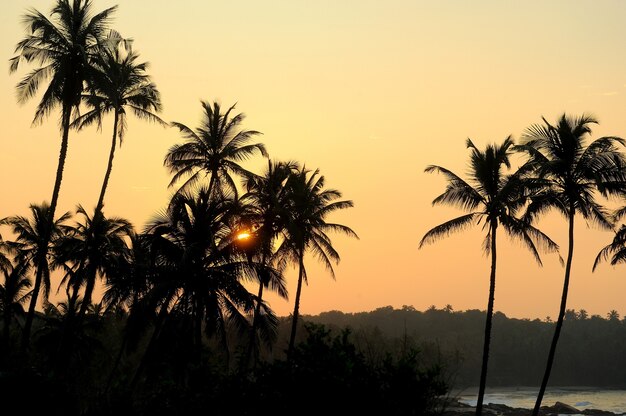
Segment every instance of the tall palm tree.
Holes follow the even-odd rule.
[[[43,82],[50,81],[37,107],[33,123],[41,122],[56,106],[61,106],[61,122],[62,138],[56,177],[49,210],[49,221],[52,223],[56,209],[67,152],[70,126],[73,113],[78,112],[86,82],[90,80],[93,72],[92,64],[106,31],[112,13],[116,10],[115,6],[91,16],[91,0],[57,0],[52,10],[50,19],[35,9],[29,10],[23,18],[28,32],[27,36],[17,44],[15,51],[17,55],[10,60],[10,71],[15,72],[23,61],[40,65],[28,74],[17,84],[18,101],[22,103],[33,97]]]
[[[50,288],[50,269],[49,265],[52,260],[52,249],[58,239],[65,231],[64,223],[71,215],[66,212],[53,223],[49,223],[50,207],[46,202],[39,205],[30,205],[31,217],[15,216],[4,219],[3,223],[9,225],[16,236],[14,241],[8,242],[17,253],[16,262],[20,264],[29,264],[35,272],[34,285],[22,337],[22,348],[26,348],[29,343],[31,330],[36,306],[39,294],[43,293],[44,302],[48,299]]]
[[[106,171],[96,209],[101,210],[104,204],[104,198],[111,173],[118,138],[121,147],[127,127],[127,111],[131,112],[138,118],[166,125],[155,113],[159,112],[162,108],[159,91],[146,72],[149,66],[147,62],[138,63],[139,54],[133,50],[131,41],[123,40],[116,32],[111,31],[94,62],[94,68],[90,85],[90,93],[83,95],[91,109],[73,122],[81,128],[95,122],[101,127],[101,119],[104,114],[113,113],[113,130],[111,147]]]
[[[288,351],[288,356],[291,357],[294,349],[299,313],[300,300],[303,282],[309,282],[304,262],[304,257],[307,252],[311,252],[326,268],[335,279],[333,263],[339,263],[340,256],[333,246],[330,238],[327,233],[332,232],[339,232],[358,239],[357,234],[347,226],[326,221],[327,216],[333,212],[352,207],[354,203],[350,200],[336,200],[342,197],[341,191],[333,189],[324,189],[325,183],[325,177],[319,174],[319,170],[311,171],[304,166],[296,172],[291,174],[288,181],[291,215],[287,220],[286,232],[287,236],[279,252],[286,253],[290,259],[298,263],[298,281],[294,304],[294,309]]]
[[[448,183],[444,192],[433,200],[433,205],[443,204],[459,207],[468,213],[439,225],[428,231],[419,243],[420,248],[454,232],[463,230],[472,225],[482,223],[486,233],[484,248],[491,258],[490,282],[484,338],[483,353],[480,382],[476,410],[476,415],[481,415],[486,382],[494,304],[497,257],[497,229],[500,224],[508,234],[522,241],[531,252],[537,262],[542,264],[537,248],[538,244],[550,250],[557,251],[557,245],[539,230],[516,217],[517,213],[526,203],[526,190],[524,186],[524,179],[528,171],[528,166],[524,165],[511,175],[505,174],[505,168],[510,168],[510,158],[514,142],[509,135],[500,145],[488,145],[484,151],[479,150],[469,138],[466,145],[471,151],[470,160],[469,183],[444,167],[432,165],[426,168],[426,173],[440,173],[444,175]]]
[[[15,50],[16,56],[10,60],[10,71],[15,72],[22,62],[33,63],[39,66],[26,75],[17,85],[18,101],[22,103],[35,96],[41,84],[50,81],[37,107],[33,123],[39,123],[57,106],[61,107],[60,127],[62,137],[55,180],[50,205],[47,211],[49,227],[41,230],[47,233],[52,231],[68,146],[70,125],[73,113],[78,112],[86,82],[91,78],[92,64],[111,17],[117,6],[110,8],[91,16],[91,0],[57,0],[51,12],[50,19],[35,9],[29,10],[23,18],[28,34],[17,44]],[[34,315],[34,307],[41,281],[36,280],[24,332],[22,347],[26,348],[29,342],[30,328]],[[46,248],[52,236],[48,234],[41,234],[46,243],[41,246]],[[46,253],[42,253],[39,257],[46,257]],[[38,271],[37,276],[41,277]]]
[[[274,290],[283,298],[287,298],[287,292],[282,273],[269,273],[267,269],[274,260],[278,241],[284,237],[291,211],[288,183],[290,176],[298,171],[299,166],[294,162],[276,162],[269,160],[266,171],[260,176],[255,175],[245,178],[244,186],[247,192],[240,198],[251,207],[246,219],[253,224],[254,232],[252,237],[239,242],[244,245],[244,249],[253,249],[258,258],[261,268],[256,271],[255,276],[258,282],[259,286],[248,345],[245,358],[245,365],[249,364],[252,353],[257,344],[257,333],[261,319],[264,315],[261,309],[263,305],[263,294],[265,287]]]
[[[216,102],[212,104],[202,100],[202,105],[204,112],[204,118],[201,125],[194,131],[182,123],[172,122],[173,126],[177,127],[186,139],[185,143],[172,146],[165,157],[164,163],[173,175],[170,186],[172,186],[180,180],[186,178],[180,189],[182,191],[191,189],[200,178],[210,175],[210,180],[208,188],[209,193],[226,191],[233,192],[237,195],[237,189],[232,174],[246,176],[251,174],[238,164],[258,152],[267,158],[267,153],[262,143],[249,144],[250,139],[261,133],[253,130],[238,130],[245,117],[244,113],[230,115],[236,106],[232,106],[223,114],[220,104]]]
[[[612,222],[605,209],[597,200],[598,193],[606,197],[617,196],[626,194],[626,160],[620,150],[625,143],[623,139],[616,137],[601,137],[586,145],[586,139],[591,133],[591,124],[597,124],[597,120],[591,116],[569,117],[563,114],[554,126],[543,118],[543,123],[531,125],[526,131],[519,149],[528,153],[536,172],[539,192],[533,197],[525,215],[528,220],[532,221],[550,209],[555,209],[568,220],[568,249],[559,314],[554,333],[542,382],[532,414],[537,416],[548,383],[566,310],[566,306],[574,248],[574,226],[576,214],[604,229],[612,229]]]

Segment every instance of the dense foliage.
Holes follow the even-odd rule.
[[[440,356],[451,383],[456,389],[477,386],[480,373],[485,312],[477,310],[454,311],[449,307],[441,309],[431,308],[423,312],[407,306],[401,309],[395,309],[389,306],[366,312],[350,314],[336,311],[323,313],[318,316],[306,316],[305,319],[336,329],[350,327],[356,344],[360,349],[373,356],[389,350],[396,351],[409,347],[419,347],[425,358],[431,360]],[[555,362],[551,380],[553,386],[571,386],[626,387],[623,375],[626,370],[626,322],[613,310],[604,317],[596,315],[589,316],[585,310],[567,310],[562,332],[562,339]],[[551,321],[509,318],[500,312],[495,312],[488,386],[535,386],[541,377],[555,324]]]

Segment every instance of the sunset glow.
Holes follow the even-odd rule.
[[[385,306],[443,307],[449,303],[455,310],[486,309],[489,263],[482,247],[483,235],[479,226],[418,250],[419,240],[427,230],[462,213],[452,208],[433,208],[431,202],[446,187],[444,178],[424,173],[425,166],[436,163],[462,176],[467,171],[468,153],[464,141],[469,137],[480,148],[511,135],[517,141],[525,128],[545,117],[552,122],[561,114],[595,114],[600,124],[593,126],[593,138],[609,135],[626,136],[626,1],[558,1],[542,2],[373,0],[260,2],[188,2],[94,0],[94,11],[119,4],[111,24],[124,36],[129,37],[160,91],[163,103],[162,120],[180,122],[195,128],[201,120],[200,100],[218,101],[246,115],[242,127],[259,132],[272,160],[296,160],[326,176],[326,187],[340,190],[356,206],[330,215],[330,221],[349,226],[361,237],[357,240],[333,234],[333,244],[342,257],[333,280],[322,264],[312,260],[307,264],[308,283],[302,298],[301,313],[310,315],[331,310],[362,312]],[[20,18],[29,6],[47,13],[52,5],[49,0],[3,1],[0,17],[0,47],[4,69],[0,72],[2,143],[0,155],[0,185],[3,191],[0,216],[27,215],[29,204],[49,201],[59,154],[59,108],[54,108],[42,123],[31,125],[40,95],[19,105],[14,87],[31,68],[27,64],[11,75],[7,66],[16,44],[25,34]],[[116,154],[104,208],[108,214],[127,218],[139,231],[166,207],[175,189],[168,186],[172,177],[162,164],[168,148],[184,139],[178,130],[143,121],[129,114],[123,143]],[[503,236],[499,242],[498,290],[494,308],[516,318],[556,318],[564,271],[556,255],[543,255],[544,267],[538,267],[529,253]],[[626,267],[601,264],[592,275],[591,266],[599,250],[611,241],[612,232],[586,226],[581,218],[576,225],[577,241],[568,306],[604,316],[612,308],[625,315]],[[113,117],[107,115],[100,130],[94,126],[71,132],[57,214],[75,210],[79,203],[90,211],[95,206],[109,151]],[[560,245],[562,256],[567,246],[566,220],[553,213],[540,219],[537,226]],[[267,300],[278,316],[289,316],[292,302],[268,293]],[[260,172],[268,162],[257,156],[241,163],[252,172]],[[287,289],[291,297],[296,291],[297,270],[287,268]],[[61,276],[52,277],[51,297],[62,296],[55,293]],[[250,237],[239,233],[238,241]]]

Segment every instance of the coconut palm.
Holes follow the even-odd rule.
[[[259,286],[251,329],[250,338],[245,357],[245,366],[250,362],[252,351],[257,349],[257,332],[262,318],[269,315],[262,312],[263,300],[263,293],[265,288],[272,289],[282,297],[287,299],[287,292],[282,273],[269,273],[269,268],[275,257],[277,244],[284,235],[291,212],[289,193],[287,183],[291,175],[299,168],[296,162],[275,162],[268,160],[267,170],[260,176],[255,175],[247,178],[244,183],[244,188],[248,191],[240,198],[249,205],[250,209],[245,218],[253,224],[253,235],[249,238],[240,240],[239,244],[244,246],[246,250],[253,250],[261,267],[255,274]]]
[[[623,139],[616,137],[601,137],[586,145],[586,139],[591,133],[591,124],[597,124],[597,120],[591,116],[569,117],[563,114],[554,126],[543,118],[543,123],[531,125],[525,132],[520,150],[527,152],[536,171],[539,192],[533,197],[525,215],[528,220],[532,221],[550,209],[554,209],[568,220],[568,249],[564,277],[564,281],[559,313],[543,379],[533,411],[533,415],[537,415],[548,383],[565,314],[574,248],[574,227],[576,214],[604,229],[611,229],[613,224],[606,210],[597,200],[598,194],[608,197],[626,194],[626,160],[620,150],[625,143]]]
[[[34,63],[40,66],[26,75],[17,85],[18,101],[22,103],[33,97],[37,92],[41,84],[49,79],[49,83],[37,107],[33,123],[39,123],[57,106],[61,106],[61,118],[60,123],[62,134],[60,153],[55,181],[49,212],[49,221],[52,222],[56,209],[68,146],[69,132],[73,112],[77,113],[87,81],[91,78],[93,61],[99,50],[99,44],[105,35],[110,18],[117,6],[112,7],[92,16],[90,0],[58,0],[52,10],[50,19],[35,9],[29,10],[24,17],[24,22],[27,28],[28,35],[16,45],[15,55],[10,61],[10,72],[16,71],[22,62]]]
[[[7,242],[16,252],[16,262],[20,264],[27,264],[31,266],[35,273],[34,285],[22,337],[22,349],[28,346],[36,305],[41,292],[46,302],[50,291],[50,269],[49,264],[52,260],[52,254],[51,250],[65,230],[64,222],[71,216],[68,212],[64,214],[51,224],[49,221],[50,207],[46,202],[39,205],[30,205],[31,217],[15,216],[4,219],[3,223],[9,225],[16,236],[15,241]]]
[[[298,281],[294,304],[294,309],[288,351],[288,357],[292,356],[295,344],[301,294],[303,282],[308,284],[308,278],[304,262],[304,257],[307,252],[311,252],[326,268],[335,279],[333,263],[339,263],[340,256],[333,246],[328,232],[339,232],[352,237],[358,238],[357,234],[347,226],[325,221],[328,215],[339,210],[353,207],[353,202],[349,200],[337,200],[343,196],[340,191],[333,189],[324,189],[325,183],[325,177],[319,174],[319,170],[311,171],[304,166],[296,172],[291,174],[287,184],[290,201],[291,214],[287,221],[286,233],[287,237],[278,253],[285,253],[288,259],[298,263]]]
[[[246,323],[245,314],[253,309],[252,297],[242,284],[241,278],[250,275],[249,266],[245,259],[235,254],[231,247],[233,232],[231,225],[234,201],[230,198],[218,198],[205,187],[194,193],[183,191],[174,195],[166,211],[149,222],[145,232],[158,270],[152,292],[149,296],[154,298],[158,313],[154,331],[131,383],[131,390],[135,387],[153,352],[160,333],[168,317],[175,315],[188,322],[184,334],[189,337],[196,359],[200,359],[203,329],[207,336],[215,338],[221,343],[228,367],[229,353],[227,328],[231,323],[244,328]]]
[[[497,257],[497,230],[500,225],[510,235],[520,240],[531,252],[537,262],[541,264],[537,246],[553,251],[557,250],[557,245],[539,230],[515,216],[526,201],[526,190],[524,186],[524,179],[528,171],[528,166],[524,165],[513,174],[507,175],[504,170],[510,168],[510,158],[514,142],[509,135],[500,145],[488,145],[484,151],[479,150],[469,138],[466,145],[471,150],[470,161],[469,181],[464,180],[449,170],[440,166],[431,165],[426,168],[426,173],[441,173],[446,179],[448,183],[444,192],[433,200],[433,205],[449,205],[461,208],[468,213],[448,221],[433,228],[426,233],[419,244],[420,248],[454,232],[463,230],[474,224],[482,224],[486,234],[483,247],[491,259],[490,283],[484,337],[483,354],[479,390],[475,414],[481,415],[486,382],[494,303]]]
[[[246,176],[251,174],[238,164],[258,152],[267,158],[267,153],[262,143],[249,144],[250,140],[261,133],[251,130],[238,130],[245,117],[243,113],[230,115],[236,106],[230,107],[225,113],[221,113],[221,106],[216,101],[212,104],[202,100],[204,115],[203,123],[194,131],[181,123],[176,122],[170,123],[179,129],[187,141],[182,144],[176,144],[169,149],[164,161],[165,165],[173,175],[170,186],[185,178],[180,190],[189,190],[202,178],[210,175],[208,190],[210,194],[217,191],[222,192],[232,192],[237,195],[236,185],[232,175]]]
[[[103,208],[105,194],[113,166],[113,161],[118,139],[121,147],[127,127],[127,112],[131,112],[138,118],[166,125],[155,113],[161,111],[160,93],[146,72],[148,68],[148,62],[138,63],[139,54],[132,49],[132,42],[124,40],[115,32],[111,31],[94,62],[94,69],[90,84],[91,93],[83,95],[91,109],[76,120],[73,124],[84,127],[95,122],[100,129],[103,115],[113,112],[113,130],[111,147],[106,171],[96,209],[99,210]]]
[[[52,232],[68,146],[70,125],[73,113],[78,112],[86,82],[90,77],[94,55],[99,49],[98,45],[105,34],[107,25],[116,6],[91,16],[91,0],[57,0],[49,18],[34,9],[29,10],[23,18],[28,34],[17,44],[15,50],[16,55],[10,61],[10,72],[16,71],[22,62],[33,63],[39,66],[26,75],[17,85],[18,102],[22,103],[35,96],[41,84],[49,80],[47,87],[37,107],[33,123],[40,123],[57,105],[61,107],[60,127],[62,137],[56,175],[50,205],[47,211],[50,226],[39,231]],[[23,349],[28,345],[37,296],[42,281],[36,280],[23,336]],[[52,235],[42,234],[44,242],[41,247],[48,247]],[[48,253],[41,253],[40,259],[46,258]],[[39,271],[43,267],[36,267],[39,277]]]
[[[69,263],[72,273],[67,275],[67,285],[72,288],[74,293],[78,293],[79,289],[84,286],[83,302],[77,316],[80,321],[91,304],[93,292],[98,279],[114,273],[123,265],[129,249],[126,241],[133,232],[132,225],[125,219],[113,217],[109,218],[105,217],[102,211],[96,210],[93,216],[89,215],[82,206],[77,206],[77,215],[81,218],[66,234],[59,239],[55,247],[57,263]]]
[[[8,344],[11,323],[15,314],[24,315],[23,305],[28,299],[32,292],[27,290],[33,285],[27,275],[29,268],[29,264],[18,264],[10,268],[3,270],[4,283],[0,283],[0,308],[3,314],[3,337]]]

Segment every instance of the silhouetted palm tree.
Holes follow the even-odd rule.
[[[596,119],[588,115],[572,118],[563,114],[554,127],[543,118],[543,123],[533,125],[526,130],[520,150],[527,152],[536,171],[537,181],[540,191],[533,197],[525,215],[531,221],[548,210],[555,209],[568,220],[568,253],[566,263],[563,289],[559,313],[543,379],[533,411],[533,415],[537,416],[547,386],[565,313],[574,247],[574,220],[577,213],[604,229],[612,229],[612,222],[606,211],[596,200],[597,194],[608,196],[624,195],[626,191],[626,160],[619,150],[625,141],[617,137],[603,137],[595,140],[587,146],[585,142],[587,137],[591,132],[590,124],[597,124]]]
[[[501,145],[488,145],[484,151],[480,151],[468,138],[467,146],[471,151],[470,162],[469,183],[449,170],[439,166],[429,165],[425,171],[429,173],[442,173],[448,182],[445,192],[433,200],[433,205],[443,204],[459,207],[469,213],[448,221],[429,230],[420,241],[419,248],[453,232],[463,230],[472,225],[482,223],[487,235],[484,242],[485,251],[491,256],[490,284],[485,329],[481,375],[476,410],[477,415],[481,415],[486,381],[494,301],[497,257],[496,244],[497,229],[500,224],[508,234],[521,240],[533,254],[537,262],[541,264],[536,244],[538,243],[550,250],[557,250],[557,245],[539,230],[516,217],[518,210],[523,207],[526,201],[526,190],[524,186],[524,178],[528,170],[528,166],[523,166],[511,175],[506,175],[504,169],[510,167],[510,158],[514,141],[508,136]]]
[[[11,59],[10,72],[16,71],[22,61],[33,62],[40,65],[17,84],[18,100],[21,104],[34,96],[42,83],[49,79],[50,81],[37,107],[34,123],[40,122],[57,106],[61,105],[61,122],[62,138],[56,177],[49,212],[51,223],[55,213],[67,151],[70,125],[73,112],[78,110],[86,82],[92,77],[92,63],[99,49],[98,45],[104,37],[109,20],[116,7],[109,8],[91,17],[91,0],[58,0],[51,12],[51,20],[35,9],[29,10],[23,18],[29,34],[17,44],[15,51],[17,55]]]
[[[160,94],[155,85],[147,74],[148,62],[138,63],[137,60],[139,56],[132,48],[130,41],[123,40],[117,33],[111,32],[104,43],[94,63],[94,70],[90,84],[90,93],[83,96],[92,109],[73,122],[81,128],[95,122],[101,127],[101,120],[103,115],[112,112],[114,117],[112,140],[107,167],[96,209],[102,209],[104,202],[104,198],[111,172],[118,137],[121,147],[127,127],[126,115],[129,110],[138,118],[166,125],[155,113],[161,111]]]
[[[173,175],[170,186],[182,179],[187,178],[180,188],[181,191],[190,189],[203,176],[210,175],[210,180],[208,188],[209,193],[227,191],[234,192],[237,196],[237,190],[232,175],[246,176],[251,174],[238,164],[258,152],[267,158],[267,153],[262,143],[248,144],[252,137],[261,133],[251,130],[238,130],[245,116],[241,113],[234,116],[230,116],[235,106],[230,107],[225,113],[221,113],[221,107],[216,101],[212,104],[202,100],[202,106],[204,110],[204,118],[201,125],[194,131],[183,124],[176,122],[170,123],[179,129],[187,141],[173,146],[168,150],[164,163]]]
[[[116,7],[111,7],[91,17],[91,0],[58,0],[52,10],[50,19],[35,9],[29,10],[24,17],[28,35],[16,45],[15,56],[10,61],[10,72],[16,71],[22,61],[40,65],[24,77],[17,85],[18,101],[22,103],[33,97],[37,92],[41,84],[49,79],[49,83],[37,107],[33,123],[41,122],[54,108],[60,105],[61,109],[60,123],[62,134],[58,165],[50,205],[47,211],[49,224],[53,223],[58,200],[68,146],[69,132],[72,115],[79,108],[86,82],[90,77],[92,70],[91,64],[98,49],[98,45],[105,34],[107,24]],[[28,345],[35,304],[39,287],[36,280],[23,338],[23,349]],[[50,240],[51,236],[43,233],[43,240]],[[51,231],[51,227],[41,230],[45,232]],[[43,246],[48,247],[47,241]]]
[[[262,313],[261,309],[263,305],[263,292],[266,287],[275,291],[283,298],[287,298],[287,291],[282,273],[271,273],[268,268],[274,260],[278,241],[284,237],[285,232],[291,212],[291,203],[287,183],[291,175],[298,171],[298,165],[294,162],[274,162],[269,159],[267,169],[262,176],[255,175],[245,179],[244,188],[248,191],[240,198],[250,205],[246,220],[253,224],[253,236],[240,242],[248,250],[252,249],[255,253],[261,267],[255,274],[258,281],[259,287],[248,346],[246,351],[245,365],[249,364],[253,349],[258,352],[257,343],[257,331],[262,317],[267,316],[267,312]]]
[[[34,286],[23,332],[22,343],[22,348],[27,348],[30,338],[30,334],[36,306],[39,295],[43,290],[44,302],[48,299],[50,288],[50,271],[49,264],[52,255],[51,250],[54,246],[58,238],[65,230],[64,222],[70,217],[69,213],[64,214],[51,224],[49,220],[50,207],[46,202],[39,205],[31,205],[30,209],[32,218],[17,216],[6,218],[3,222],[10,226],[16,236],[16,240],[8,243],[17,251],[16,262],[20,264],[30,264],[35,272]]]
[[[332,245],[328,232],[339,232],[358,239],[357,234],[350,228],[344,225],[326,222],[327,215],[339,210],[353,207],[353,202],[349,200],[336,200],[342,197],[341,191],[333,189],[324,189],[325,177],[319,174],[319,170],[311,171],[302,166],[296,173],[291,173],[288,183],[291,212],[286,229],[287,236],[280,251],[287,254],[288,258],[298,263],[298,281],[294,304],[294,308],[288,352],[290,358],[294,350],[299,311],[302,283],[308,281],[304,260],[305,253],[310,252],[322,263],[335,279],[332,262],[338,263],[340,259],[339,254]]]
[[[91,304],[93,292],[97,279],[117,272],[124,262],[129,250],[126,240],[133,233],[132,226],[127,220],[120,218],[108,218],[98,209],[91,218],[82,206],[78,206],[77,213],[81,218],[65,235],[60,238],[55,247],[56,255],[55,261],[62,263],[70,263],[73,273],[68,275],[67,284],[76,293],[84,286],[83,301],[78,316],[80,322]]]
[[[27,290],[31,287],[31,282],[27,275],[29,268],[29,264],[18,264],[8,269],[3,270],[4,282],[0,284],[0,308],[3,313],[3,339],[8,343],[10,332],[10,326],[15,314],[24,315],[23,305],[28,299],[32,292]]]
[[[228,198],[218,198],[206,188],[201,188],[194,194],[183,191],[174,195],[166,211],[153,219],[146,228],[146,233],[158,270],[153,290],[158,312],[155,328],[132,382],[131,389],[135,386],[154,350],[156,342],[168,316],[175,314],[189,321],[185,335],[189,336],[196,360],[200,360],[203,326],[206,336],[216,337],[222,346],[227,365],[229,361],[229,349],[227,341],[227,328],[228,324],[243,325],[247,322],[244,314],[253,308],[252,297],[240,280],[250,274],[248,264],[242,256],[234,256],[231,247],[233,232],[230,226],[233,200]]]

